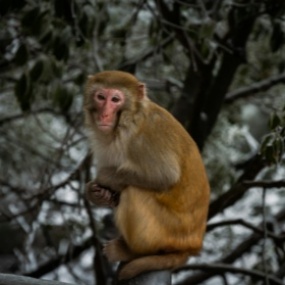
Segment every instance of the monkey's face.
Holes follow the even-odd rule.
[[[84,104],[86,125],[95,133],[98,131],[102,133],[111,134],[118,127],[123,127],[128,128],[131,117],[135,116],[143,104],[148,100],[144,84],[137,80],[133,75],[119,71],[105,71],[93,75],[89,75],[88,78],[85,89],[85,95]]]
[[[125,102],[125,96],[123,92],[119,89],[105,88],[100,88],[94,92],[92,99],[93,103],[95,107],[95,122],[99,130],[105,132],[109,132],[113,130],[117,122],[118,118],[118,112],[123,106]]]

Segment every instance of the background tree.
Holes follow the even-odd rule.
[[[83,197],[85,184],[94,173],[82,123],[82,95],[86,75],[105,69],[119,69],[133,72],[148,85],[150,97],[170,110],[190,132],[203,152],[212,189],[212,199],[209,216],[210,220],[203,253],[199,257],[190,259],[187,266],[177,271],[173,279],[173,284],[221,284],[220,278],[224,284],[281,284],[285,281],[284,174],[285,98],[284,93],[285,71],[285,24],[284,20],[285,2],[281,0],[139,0],[135,1],[71,0],[0,0],[0,7],[0,233],[0,272],[15,273],[38,278],[42,277],[80,284],[107,284],[113,279],[113,272],[101,252],[101,243],[115,234],[110,212],[90,207]]]

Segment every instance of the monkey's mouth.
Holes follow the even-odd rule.
[[[99,130],[104,131],[108,131],[112,130],[113,126],[113,124],[98,124],[98,126]]]

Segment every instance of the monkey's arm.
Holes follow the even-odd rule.
[[[105,167],[99,170],[97,175],[96,182],[100,185],[105,185],[116,191],[122,191],[126,186],[130,185],[134,186],[148,190],[159,191],[167,190],[176,183],[179,178],[178,173],[172,173],[168,172],[164,173],[160,171],[153,170],[150,163],[149,169],[149,173],[145,173],[144,171],[140,169],[136,171],[133,169],[131,170],[122,168],[118,169],[114,167]],[[167,166],[171,168],[173,166],[169,165]]]
[[[90,182],[86,184],[86,193],[87,199],[98,206],[104,206],[113,208],[117,206],[119,202],[119,193],[111,190],[107,188],[101,186],[97,184],[93,181]]]

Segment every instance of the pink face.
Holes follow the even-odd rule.
[[[117,119],[117,113],[123,105],[125,101],[125,96],[121,90],[115,89],[103,88],[96,91],[93,98],[96,106],[97,111],[96,118],[96,122],[99,129],[106,132],[111,131],[114,127],[116,123]]]

